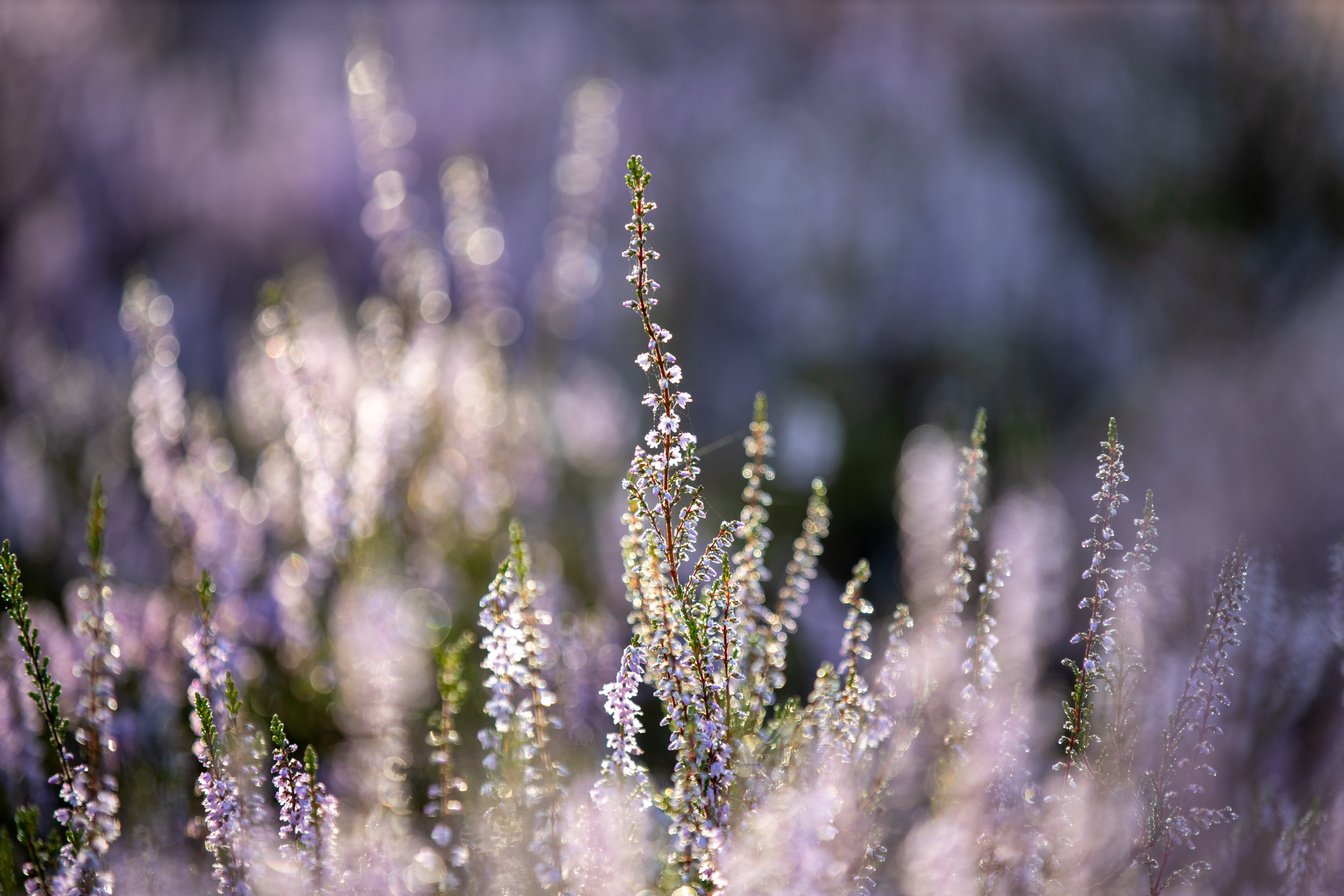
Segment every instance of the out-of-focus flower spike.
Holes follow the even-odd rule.
[[[734,715],[757,719],[774,701],[774,689],[771,685],[769,654],[774,642],[774,632],[781,624],[776,613],[766,604],[764,584],[771,577],[763,559],[774,535],[768,526],[771,497],[765,485],[775,477],[769,461],[774,445],[766,413],[766,397],[762,392],[756,396],[754,418],[744,445],[748,457],[742,474],[746,482],[742,495],[744,504],[739,520],[739,534],[743,544],[731,559],[732,575],[731,586],[740,604],[740,629],[741,659],[737,673],[745,684],[732,694]]]
[[[801,532],[793,543],[793,551],[785,570],[785,576],[777,598],[774,614],[779,622],[778,628],[772,627],[772,639],[766,654],[770,690],[776,694],[784,684],[787,647],[790,636],[797,631],[798,620],[807,601],[812,583],[817,574],[817,565],[823,549],[823,541],[829,533],[830,515],[825,486],[819,478],[811,483],[811,491]]]
[[[972,576],[977,565],[971,551],[981,535],[976,527],[976,519],[981,510],[981,494],[983,480],[986,474],[986,453],[984,447],[986,437],[987,415],[982,407],[977,412],[971,432],[969,444],[960,450],[961,458],[958,466],[956,498],[953,510],[953,524],[948,533],[950,545],[945,561],[949,571],[949,578],[939,587],[943,603],[938,625],[939,631],[957,631],[961,629],[961,612],[969,599]]]

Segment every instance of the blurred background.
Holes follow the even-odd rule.
[[[1338,657],[1330,627],[1331,547],[1344,531],[1344,492],[1337,469],[1344,443],[1344,12],[1333,4],[830,4],[402,3],[369,8],[330,3],[127,4],[0,2],[0,531],[15,541],[37,594],[55,595],[76,570],[88,482],[100,470],[114,498],[112,553],[125,579],[150,588],[166,580],[167,555],[141,487],[128,404],[137,349],[118,318],[127,276],[148,273],[170,297],[186,392],[218,404],[244,474],[259,467],[238,416],[263,284],[319,267],[343,319],[354,328],[362,299],[383,289],[372,200],[442,235],[441,191],[489,172],[484,215],[451,254],[490,271],[488,336],[515,382],[532,385],[549,423],[535,492],[516,478],[501,511],[518,513],[548,546],[539,561],[579,604],[620,607],[619,480],[643,425],[641,374],[629,363],[643,341],[625,298],[623,158],[638,151],[653,172],[663,321],[676,335],[715,516],[737,516],[741,446],[756,391],[766,391],[778,443],[775,524],[781,546],[793,537],[812,476],[827,480],[836,520],[823,564],[833,593],[859,556],[874,561],[873,600],[886,609],[901,592],[895,478],[903,444],[924,423],[963,440],[978,406],[989,412],[990,497],[1022,493],[1056,509],[1061,592],[1081,569],[1097,443],[1117,416],[1135,498],[1155,490],[1165,559],[1190,573],[1193,620],[1214,562],[1243,532],[1306,635],[1287,634],[1265,665],[1303,656],[1289,727],[1334,713]],[[347,94],[363,84],[347,56],[361,39],[377,44],[400,111],[378,124],[403,177],[390,188],[362,153]],[[564,256],[577,202],[585,223],[578,256]],[[1061,644],[1072,626],[1070,600],[1052,624]],[[497,555],[504,535],[483,523],[477,532]],[[477,288],[452,270],[451,302]],[[456,177],[439,177],[443,160],[467,155]],[[464,574],[477,587],[490,568],[482,562]]]

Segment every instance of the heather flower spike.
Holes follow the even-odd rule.
[[[767,653],[769,684],[772,703],[775,693],[783,686],[785,678],[785,661],[789,637],[797,631],[798,622],[809,595],[812,581],[816,578],[818,562],[823,550],[823,541],[829,533],[830,515],[826,488],[820,479],[813,480],[801,534],[794,540],[792,555],[785,569],[785,577],[778,594],[774,614],[779,624],[771,627],[772,643]]]
[[[956,499],[954,507],[954,522],[948,534],[952,544],[944,561],[950,571],[949,579],[941,587],[943,607],[939,623],[939,630],[958,631],[962,627],[961,613],[969,599],[972,577],[977,564],[971,551],[981,535],[976,527],[976,519],[981,510],[981,490],[986,471],[984,446],[986,437],[987,415],[982,407],[977,411],[968,445],[960,450],[961,458],[958,466]]]
[[[58,771],[52,782],[59,784],[63,792],[73,792],[74,759],[65,746],[68,722],[59,709],[60,685],[49,674],[49,660],[44,654],[38,641],[38,632],[31,622],[18,563],[6,539],[0,546],[0,595],[6,613],[16,627],[25,673],[35,689],[28,693],[38,711],[48,741],[55,753]],[[17,817],[20,839],[28,849],[29,861],[22,868],[29,893],[50,894],[54,892],[54,877],[58,871],[56,850],[65,848],[58,845],[64,836],[47,841],[37,834],[38,808],[32,807]]]
[[[424,813],[432,820],[431,839],[444,854],[446,868],[444,886],[462,886],[468,853],[461,831],[462,797],[468,787],[456,763],[456,752],[460,742],[456,721],[468,693],[468,684],[464,676],[467,653],[476,641],[474,634],[466,630],[450,642],[447,632],[435,650],[436,679],[440,702],[439,708],[430,721],[430,729],[427,739],[431,748],[430,761],[437,773],[430,787]]]
[[[638,758],[643,753],[637,738],[644,731],[640,708],[636,700],[639,685],[645,673],[644,653],[638,644],[632,643],[623,650],[620,667],[616,680],[604,686],[600,694],[605,698],[604,709],[613,721],[616,730],[607,735],[606,742],[609,755],[601,762],[602,779],[594,790],[593,797],[601,805],[613,791],[624,807],[631,799],[640,809],[651,804],[650,785],[647,771]]]
[[[551,709],[557,701],[545,677],[549,644],[546,632],[551,617],[537,606],[541,588],[530,576],[530,563],[521,525],[511,525],[511,550],[482,599],[479,620],[483,635],[486,699],[485,710],[489,723],[480,731],[487,780],[480,791],[493,808],[491,826],[494,855],[504,867],[496,870],[510,886],[527,887],[529,878],[547,892],[554,890],[561,880],[557,798],[563,769],[552,758],[550,744],[556,722]]]
[[[1083,645],[1080,660],[1066,659],[1063,664],[1073,673],[1074,683],[1068,700],[1064,703],[1065,718],[1064,732],[1059,741],[1065,753],[1063,768],[1068,774],[1082,762],[1089,746],[1098,740],[1091,727],[1094,699],[1099,684],[1105,677],[1114,652],[1114,615],[1116,607],[1112,594],[1118,573],[1108,565],[1115,552],[1122,550],[1114,529],[1114,520],[1121,504],[1128,500],[1120,489],[1129,479],[1124,470],[1123,447],[1118,438],[1115,418],[1111,418],[1108,427],[1108,437],[1101,445],[1096,476],[1101,486],[1094,496],[1095,511],[1090,520],[1094,527],[1092,536],[1081,545],[1092,552],[1090,565],[1081,577],[1092,582],[1092,591],[1078,605],[1089,615],[1086,628],[1073,636],[1071,643]]]
[[[868,642],[871,632],[870,617],[873,611],[872,604],[862,596],[862,592],[872,573],[867,560],[861,560],[854,566],[850,579],[841,596],[841,602],[846,608],[840,661],[834,672],[839,685],[839,703],[836,718],[839,741],[848,751],[863,744],[865,724],[874,714],[875,708],[867,683],[861,673],[860,664],[872,656]]]
[[[1183,688],[1163,734],[1163,752],[1158,768],[1151,778],[1147,839],[1142,859],[1148,870],[1151,896],[1162,893],[1172,883],[1188,882],[1205,869],[1200,862],[1182,865],[1174,861],[1176,848],[1193,848],[1196,837],[1214,825],[1237,819],[1231,807],[1213,808],[1197,805],[1195,798],[1203,793],[1205,783],[1217,775],[1211,763],[1215,737],[1222,733],[1218,719],[1229,706],[1228,681],[1231,675],[1230,651],[1240,643],[1240,632],[1246,623],[1243,615],[1250,558],[1241,542],[1224,561],[1219,572],[1203,633]]]
[[[654,226],[648,219],[656,206],[646,195],[651,176],[638,155],[628,159],[626,182],[631,194],[630,242],[623,255],[634,263],[629,277],[635,296],[623,304],[637,313],[648,343],[635,362],[652,383],[642,402],[651,409],[654,424],[634,454],[626,484],[630,500],[625,547],[626,579],[640,634],[647,634],[648,677],[664,709],[676,758],[672,787],[662,802],[671,818],[672,858],[683,883],[716,893],[721,887],[719,857],[729,817],[728,795],[733,779],[731,731],[732,692],[741,653],[742,598],[733,581],[728,552],[739,525],[724,522],[697,559],[698,525],[707,515],[697,482],[696,437],[684,428],[681,416],[692,396],[679,388],[684,373],[667,347],[673,334],[652,319],[658,286],[649,273],[657,254],[647,243]]]
[[[29,893],[52,894],[78,893],[110,896],[115,882],[105,853],[119,834],[117,783],[105,767],[117,744],[110,731],[115,704],[113,677],[119,669],[115,622],[106,608],[108,565],[103,550],[106,505],[99,479],[95,481],[90,502],[87,543],[91,583],[82,587],[80,594],[87,608],[75,626],[84,641],[84,656],[76,672],[87,678],[89,691],[80,701],[80,717],[76,735],[82,761],[78,761],[66,742],[70,724],[60,708],[61,687],[50,674],[50,661],[40,646],[37,629],[31,621],[17,561],[7,540],[0,545],[0,601],[16,628],[25,672],[35,689],[29,692],[55,756],[57,771],[49,782],[58,786],[62,806],[52,814],[58,828],[45,840],[37,834],[37,809],[22,812],[17,819],[20,839],[30,852],[23,871]]]
[[[1006,581],[1011,575],[1011,564],[1009,554],[1005,551],[997,551],[992,558],[984,580],[979,589],[980,598],[977,610],[975,631],[968,643],[970,654],[962,667],[969,680],[963,695],[968,699],[975,697],[985,697],[993,686],[999,667],[993,651],[999,640],[995,632],[997,621],[993,614],[993,605],[1001,597]]]
[[[1103,682],[1107,713],[1103,753],[1105,774],[1114,782],[1128,782],[1132,775],[1139,725],[1140,678],[1145,672],[1142,655],[1137,645],[1141,623],[1138,599],[1147,589],[1147,579],[1157,548],[1157,523],[1159,519],[1155,511],[1152,490],[1147,490],[1142,515],[1134,520],[1135,530],[1134,546],[1123,555],[1124,569],[1116,594],[1115,645],[1114,656]]]
[[[270,727],[272,744],[272,782],[279,807],[280,835],[282,842],[282,856],[296,864],[315,893],[339,892],[341,876],[337,870],[336,835],[337,802],[316,778],[317,766],[315,750],[309,745],[302,761],[298,758],[296,745],[288,741],[283,724],[278,716],[273,716]]]
[[[197,750],[202,768],[196,787],[204,808],[205,847],[214,859],[212,872],[219,896],[247,896],[252,892],[248,882],[248,868],[242,845],[244,830],[238,783],[229,769],[226,758],[227,748],[215,723],[214,714],[205,695],[197,690],[192,696],[194,713],[201,731]]]
[[[762,393],[756,396],[754,418],[744,445],[748,457],[742,473],[746,483],[742,493],[743,507],[739,520],[741,546],[731,559],[731,589],[738,596],[740,619],[739,632],[740,656],[734,666],[734,677],[743,683],[732,695],[734,715],[760,719],[768,706],[774,702],[775,689],[769,671],[780,644],[772,633],[783,629],[778,614],[766,604],[764,585],[771,577],[765,565],[765,553],[774,536],[768,526],[771,497],[765,486],[775,477],[769,462],[774,444],[766,414],[766,396]]]

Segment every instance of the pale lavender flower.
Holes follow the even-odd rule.
[[[559,780],[565,771],[553,761],[549,744],[557,721],[551,710],[556,701],[544,674],[548,644],[545,632],[551,617],[536,606],[540,588],[530,576],[530,565],[520,525],[511,526],[512,551],[482,599],[480,618],[488,695],[484,710],[491,721],[480,733],[488,779],[480,792],[502,811],[495,814],[496,857],[509,867],[501,871],[513,879],[523,877],[519,849],[531,855],[533,864],[527,871],[545,890],[555,888],[562,877],[558,823]]]
[[[189,687],[189,697],[200,694],[205,696],[213,713],[220,716],[225,710],[225,693],[232,660],[232,649],[228,641],[221,636],[215,621],[216,590],[213,579],[207,571],[202,571],[197,587],[200,610],[192,630],[182,643],[188,654],[188,664],[195,677]]]
[[[964,699],[984,698],[993,685],[1000,667],[993,651],[999,640],[994,630],[998,624],[992,612],[993,603],[1000,598],[1007,578],[1011,576],[1010,557],[1006,551],[997,551],[992,558],[983,583],[979,586],[980,600],[977,612],[975,631],[966,643],[970,654],[963,665],[963,671],[970,679],[962,695]]]
[[[1081,545],[1092,552],[1090,564],[1082,577],[1093,582],[1093,592],[1081,600],[1078,606],[1089,614],[1086,628],[1073,636],[1070,643],[1082,645],[1082,656],[1077,662],[1069,658],[1063,662],[1074,674],[1074,684],[1070,698],[1065,704],[1064,733],[1059,740],[1066,757],[1059,767],[1069,773],[1081,762],[1088,747],[1098,739],[1089,726],[1091,701],[1100,680],[1104,680],[1114,649],[1114,600],[1111,594],[1118,573],[1108,565],[1110,555],[1122,549],[1114,530],[1114,520],[1121,504],[1129,500],[1120,490],[1129,477],[1124,471],[1123,447],[1118,438],[1115,418],[1110,418],[1108,436],[1101,446],[1096,477],[1102,485],[1093,497],[1097,509],[1089,521],[1094,525],[1094,533]]]
[[[875,705],[866,680],[860,670],[860,664],[872,656],[868,641],[871,629],[869,618],[874,608],[862,595],[862,590],[871,575],[867,561],[859,561],[853,569],[851,577],[840,598],[846,609],[840,659],[835,671],[840,687],[835,715],[837,744],[846,756],[864,747],[866,739],[866,723],[875,713]]]
[[[601,770],[603,776],[594,790],[594,799],[600,802],[608,791],[615,790],[623,802],[633,798],[641,808],[650,804],[650,787],[647,771],[637,758],[643,753],[637,738],[644,730],[636,700],[639,685],[645,673],[645,663],[642,650],[637,644],[630,644],[623,650],[617,678],[603,687],[601,693],[605,699],[604,708],[614,722],[616,730],[607,735],[606,742],[609,755],[603,759]]]
[[[620,87],[608,80],[593,78],[580,83],[567,97],[562,138],[563,147],[552,172],[557,192],[557,211],[548,230],[544,255],[531,289],[536,293],[536,312],[553,334],[562,338],[575,338],[590,326],[592,315],[590,300],[599,287],[603,228],[599,225],[607,179],[602,175],[616,147],[618,135],[616,115],[621,99]]]
[[[280,717],[274,716],[271,723],[272,747],[272,782],[279,806],[280,836],[282,840],[282,856],[295,863],[317,893],[339,892],[342,876],[339,871],[336,837],[337,802],[316,778],[317,764],[316,755],[311,746],[307,749],[303,762],[299,760],[296,745],[288,741]]]

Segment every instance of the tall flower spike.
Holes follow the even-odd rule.
[[[606,741],[609,754],[601,764],[602,779],[594,789],[594,800],[600,803],[614,790],[624,806],[632,800],[641,808],[650,804],[650,787],[647,771],[638,758],[643,753],[637,738],[644,730],[636,700],[639,686],[645,671],[643,652],[638,644],[631,643],[623,650],[617,678],[602,688],[601,693],[605,700],[604,708],[615,724],[615,731],[607,735]]]
[[[100,477],[96,476],[92,487],[88,518],[85,563],[90,577],[79,585],[78,592],[83,608],[75,627],[76,632],[84,642],[84,657],[77,671],[85,677],[87,688],[79,703],[79,721],[75,736],[85,759],[83,777],[88,792],[82,795],[90,826],[84,853],[77,862],[85,867],[83,877],[96,881],[95,888],[110,892],[113,886],[112,872],[106,868],[105,853],[120,834],[118,786],[110,767],[118,746],[113,731],[113,719],[117,704],[114,685],[121,668],[116,621],[107,603],[111,592],[107,582],[113,570],[104,553],[107,504]]]
[[[189,656],[189,665],[195,676],[189,688],[191,694],[200,693],[205,695],[213,712],[220,713],[225,710],[226,687],[231,659],[231,648],[222,638],[215,624],[214,615],[216,592],[213,580],[209,572],[203,569],[196,588],[200,610],[194,629],[183,642]]]
[[[626,182],[631,194],[630,242],[623,255],[634,262],[628,280],[634,287],[634,298],[623,303],[638,314],[648,345],[635,361],[652,383],[642,402],[651,409],[654,423],[635,452],[625,486],[631,503],[625,547],[626,580],[650,649],[648,676],[664,708],[676,757],[672,791],[666,803],[674,841],[672,858],[683,883],[711,893],[720,890],[718,859],[728,818],[728,790],[732,780],[732,755],[728,717],[732,677],[737,666],[739,605],[726,560],[738,524],[724,523],[689,572],[683,572],[696,553],[699,524],[707,515],[697,482],[696,438],[684,428],[681,416],[692,396],[679,388],[684,376],[675,356],[666,347],[673,335],[652,319],[658,285],[650,275],[650,264],[658,255],[647,243],[653,226],[648,219],[655,206],[645,195],[651,177],[638,155],[628,159]]]
[[[1120,490],[1129,477],[1124,473],[1123,446],[1118,439],[1115,417],[1109,420],[1107,439],[1101,443],[1102,451],[1098,456],[1099,491],[1093,496],[1096,509],[1090,520],[1094,527],[1093,535],[1081,545],[1092,552],[1091,563],[1081,577],[1094,583],[1091,593],[1080,601],[1079,608],[1088,612],[1087,628],[1073,636],[1071,643],[1083,645],[1081,660],[1066,659],[1064,663],[1075,676],[1069,699],[1064,702],[1065,719],[1064,732],[1059,741],[1066,756],[1061,768],[1069,773],[1083,760],[1086,750],[1096,739],[1091,730],[1093,696],[1104,677],[1114,649],[1113,627],[1115,606],[1111,594],[1117,574],[1109,565],[1109,557],[1123,548],[1116,539],[1113,522],[1121,504],[1129,500]]]
[[[837,717],[840,739],[847,750],[862,745],[865,719],[872,716],[875,708],[867,682],[860,673],[859,664],[872,656],[868,641],[871,631],[871,623],[868,618],[873,613],[873,607],[862,595],[863,587],[871,576],[868,561],[860,560],[853,569],[852,576],[841,596],[841,602],[847,608],[841,648],[841,658],[836,670],[836,676],[840,683],[839,707]]]
[[[1145,493],[1143,514],[1134,521],[1136,529],[1133,547],[1123,555],[1124,571],[1116,592],[1115,653],[1104,682],[1104,695],[1107,701],[1107,732],[1103,739],[1105,772],[1112,781],[1127,782],[1131,779],[1138,732],[1138,681],[1145,671],[1138,642],[1141,626],[1138,597],[1147,590],[1146,578],[1157,549],[1157,516],[1154,507],[1152,490]]]
[[[747,459],[742,474],[746,482],[742,495],[744,504],[740,517],[741,548],[731,558],[732,577],[731,588],[739,597],[741,659],[735,672],[745,684],[732,694],[735,714],[757,719],[774,700],[774,690],[769,674],[769,653],[773,644],[772,632],[781,626],[777,614],[766,605],[763,583],[771,577],[764,563],[764,554],[774,536],[768,526],[771,497],[764,485],[775,477],[768,461],[773,452],[774,441],[766,415],[766,396],[762,393],[756,396],[754,419],[744,443]]]
[[[626,182],[631,192],[632,221],[625,226],[632,236],[623,255],[634,263],[627,280],[634,286],[635,298],[622,304],[638,313],[647,339],[647,350],[636,357],[636,364],[651,377],[653,388],[643,397],[643,403],[652,409],[656,424],[643,437],[648,451],[638,448],[632,466],[631,491],[648,516],[660,555],[666,559],[674,588],[681,589],[679,566],[690,560],[696,539],[697,526],[704,516],[703,505],[692,499],[699,470],[695,457],[696,437],[682,427],[681,413],[691,401],[690,394],[678,388],[684,376],[675,356],[664,347],[672,340],[672,333],[653,321],[651,313],[657,302],[655,294],[660,285],[650,277],[650,263],[659,256],[647,243],[654,226],[647,218],[657,206],[644,195],[651,178],[639,155],[629,158]]]
[[[1214,809],[1192,805],[1192,798],[1203,792],[1203,781],[1216,775],[1208,757],[1213,753],[1213,738],[1223,732],[1217,720],[1230,704],[1226,683],[1231,674],[1229,651],[1239,644],[1239,631],[1245,626],[1244,607],[1250,558],[1240,542],[1221,566],[1200,644],[1163,736],[1163,755],[1151,783],[1147,848],[1142,858],[1148,869],[1152,896],[1162,893],[1168,884],[1191,880],[1203,870],[1201,862],[1173,868],[1173,854],[1177,847],[1193,847],[1196,836],[1214,825],[1235,820],[1236,815],[1230,807]]]
[[[242,808],[238,783],[229,770],[225,758],[226,749],[214,720],[214,715],[204,694],[198,691],[192,695],[194,713],[201,731],[197,751],[202,770],[198,777],[196,789],[202,800],[206,833],[205,848],[214,858],[212,873],[219,896],[249,896],[251,890],[247,882],[247,863],[241,844],[243,837]]]
[[[789,637],[797,631],[798,620],[809,596],[811,585],[817,574],[817,564],[823,550],[823,541],[829,533],[830,514],[825,486],[820,479],[814,479],[800,535],[794,541],[792,555],[785,569],[785,578],[777,597],[775,615],[780,625],[771,628],[772,641],[767,652],[769,683],[772,696],[784,685],[786,655]]]
[[[455,722],[468,692],[468,684],[464,676],[467,650],[476,642],[472,632],[464,632],[450,642],[445,631],[443,640],[435,650],[435,659],[440,706],[431,721],[428,742],[432,749],[430,760],[437,770],[435,783],[430,786],[429,797],[424,810],[426,815],[434,820],[430,837],[439,848],[446,851],[445,858],[448,870],[444,883],[448,887],[460,887],[468,855],[460,830],[460,819],[463,809],[461,797],[467,786],[454,764],[454,754],[460,741]]]
[[[535,605],[540,591],[529,575],[529,562],[520,525],[511,526],[512,549],[481,601],[480,625],[483,630],[485,685],[489,694],[485,708],[489,722],[480,733],[488,779],[480,792],[502,810],[494,813],[500,845],[496,857],[507,864],[512,886],[522,886],[529,875],[549,893],[561,879],[557,816],[558,778],[562,771],[552,760],[548,744],[555,721],[549,712],[556,700],[543,676],[547,646],[544,628],[551,619]],[[523,854],[530,854],[534,862],[525,869],[521,863]]]
[[[340,885],[340,875],[336,871],[336,819],[338,812],[336,801],[316,779],[317,765],[315,751],[309,746],[302,761],[298,757],[297,746],[288,740],[283,724],[277,714],[271,720],[271,732],[273,752],[272,780],[279,808],[280,834],[282,841],[282,856],[295,863],[307,879],[314,893],[336,892]]]
[[[951,544],[944,561],[950,572],[949,578],[940,588],[944,600],[939,625],[939,630],[958,630],[961,626],[960,614],[969,599],[971,582],[976,563],[971,551],[980,534],[975,525],[976,519],[981,510],[980,490],[986,471],[984,446],[987,420],[985,409],[977,410],[968,445],[962,448],[957,479],[957,494],[954,506],[954,522],[948,534]]]
[[[37,630],[31,621],[17,561],[7,540],[0,544],[0,601],[16,628],[25,672],[35,688],[28,693],[35,705],[56,758],[57,770],[49,782],[58,785],[63,806],[52,813],[61,830],[49,841],[37,835],[37,808],[22,812],[19,818],[19,836],[28,848],[30,860],[22,867],[28,893],[65,894],[82,887],[85,892],[110,893],[111,880],[100,878],[90,859],[89,840],[93,826],[88,809],[89,784],[87,767],[76,762],[66,743],[69,725],[59,706],[61,688],[49,672],[49,659],[41,649]]]
[[[998,551],[992,558],[983,583],[980,587],[980,600],[978,605],[975,632],[968,641],[969,656],[962,667],[970,679],[962,696],[968,699],[986,696],[992,687],[999,669],[993,650],[999,640],[994,632],[997,622],[992,612],[994,602],[1000,598],[1007,578],[1011,576],[1010,555],[1005,551]]]

